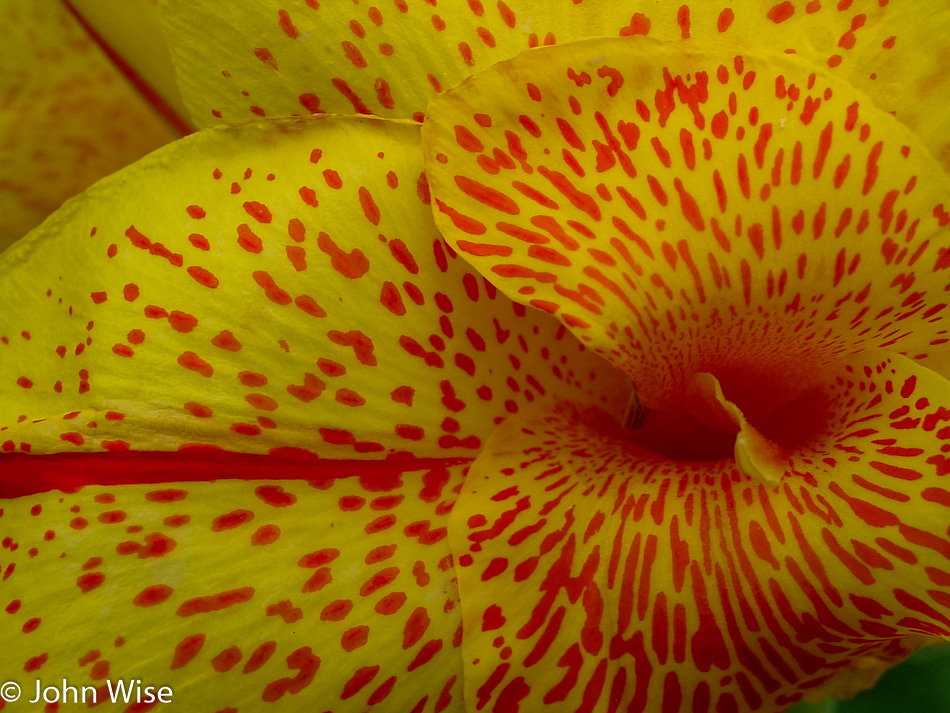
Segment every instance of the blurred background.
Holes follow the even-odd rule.
[[[0,6],[0,252],[28,232],[68,198],[84,190],[91,183],[192,130],[178,93],[170,58],[159,26],[157,0],[3,0]]]

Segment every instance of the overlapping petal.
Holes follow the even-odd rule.
[[[164,0],[165,17],[185,96],[196,122],[205,126],[243,121],[255,115],[273,116],[308,112],[365,113],[421,120],[429,99],[469,75],[528,48],[596,36],[648,36],[662,40],[700,39],[795,52],[834,72],[869,95],[877,105],[909,124],[946,168],[950,163],[945,106],[950,95],[947,49],[942,41],[950,27],[950,9],[942,2],[909,11],[897,3],[863,0],[832,3],[817,0],[680,3],[508,0],[497,2],[478,0],[439,5],[419,0],[399,0],[393,4],[364,6],[311,0],[263,2],[244,7],[186,0]]]
[[[334,458],[378,458],[407,451],[422,457],[471,457],[497,422],[537,398],[556,391],[617,411],[626,396],[623,378],[598,369],[602,360],[584,349],[556,321],[510,302],[445,248],[431,219],[417,126],[367,119],[314,118],[256,123],[189,136],[103,182],[68,205],[29,238],[4,255],[0,276],[6,309],[0,317],[0,442],[6,452],[172,451],[199,445],[263,454],[290,447]]]
[[[460,638],[461,628],[454,569],[446,538],[447,515],[462,481],[463,467],[437,467],[414,472],[393,468],[369,478],[343,468],[311,482],[243,481],[85,488],[77,493],[50,492],[5,502],[0,511],[0,630],[4,644],[4,676],[21,685],[24,703],[34,698],[37,679],[60,690],[63,678],[83,695],[84,703],[127,711],[128,697],[113,707],[109,696],[120,684],[132,690],[131,710],[153,709],[156,700],[145,698],[146,689],[168,688],[159,710],[220,711],[259,710],[269,705],[326,711],[374,709],[425,712],[462,711]],[[45,697],[65,708],[75,704],[71,693]]]
[[[0,56],[3,68],[0,85],[0,251],[32,229],[67,198],[83,190],[93,182],[176,137],[111,64],[60,1],[53,0],[9,0],[2,9],[3,33]]]
[[[809,382],[816,369],[848,354],[881,347],[895,349],[940,369],[947,370],[946,288],[950,266],[950,182],[916,138],[847,85],[794,57],[640,41],[592,40],[531,51],[476,76],[433,101],[423,133],[438,225],[451,243],[513,298],[552,313],[636,381],[646,406],[660,407],[681,401],[692,373],[713,371],[729,397],[753,412],[773,408]]]
[[[125,74],[139,92],[169,124],[184,135],[194,130],[179,91],[177,79],[161,25],[157,0],[66,0],[67,5],[84,25],[91,36],[110,54],[110,58]]]
[[[674,462],[649,450],[652,443],[599,415],[563,404],[559,409],[508,421],[496,431],[473,466],[450,521],[450,536],[457,553],[465,635],[466,698],[472,710],[696,711],[780,710],[805,696],[850,695],[930,637],[950,635],[950,541],[946,529],[950,492],[945,486],[950,440],[950,382],[902,357],[879,351],[847,359],[822,373],[822,385],[797,404],[785,421],[809,426],[797,434],[788,474],[778,487],[767,487],[736,472],[734,460]]]

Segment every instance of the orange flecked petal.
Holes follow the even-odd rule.
[[[117,71],[60,1],[54,0],[8,0],[0,11],[4,29],[0,52],[0,208],[0,251],[27,233],[69,197],[81,191],[96,180],[128,164],[176,137]]]
[[[454,569],[446,538],[447,517],[464,475],[464,467],[438,467],[414,472],[391,468],[387,478],[339,477],[313,482],[230,481],[84,488],[74,493],[53,492],[0,502],[0,635],[5,644],[0,656],[5,678],[20,684],[25,702],[33,699],[37,679],[60,690],[63,678],[86,700],[111,710],[110,688],[134,686],[131,710],[139,710],[166,686],[164,711],[175,706],[199,713],[261,710],[272,704],[298,710],[342,712],[374,709],[426,713],[461,711],[460,615]],[[75,704],[70,691],[63,707]]]
[[[335,458],[381,458],[406,451],[420,457],[471,457],[497,422],[545,394],[566,392],[615,410],[625,397],[625,383],[554,320],[508,301],[443,244],[431,218],[416,125],[383,121],[318,117],[258,123],[192,135],[96,185],[0,258],[0,446],[3,452],[174,451],[200,445],[263,454],[290,447]]]
[[[778,487],[768,487],[738,472],[734,459],[675,461],[650,452],[651,441],[595,412],[568,405],[507,421],[495,432],[474,464],[450,520],[450,539],[456,557],[463,610],[466,698],[471,709],[570,710],[601,711],[781,711],[800,699],[853,694],[930,638],[950,636],[950,541],[946,528],[950,494],[943,483],[950,444],[950,382],[905,358],[878,351],[847,359],[823,372],[820,386],[769,426],[786,441],[792,461]]]
[[[950,271],[950,180],[911,133],[845,84],[795,57],[707,49],[639,40],[593,40],[531,51],[474,77],[434,100],[422,132],[437,223],[453,246],[513,298],[556,315],[583,340],[634,379],[646,407],[665,407],[681,402],[689,378],[696,372],[713,372],[730,398],[749,416],[775,408],[809,382],[820,367],[866,349],[891,348],[948,374],[947,287]]]
[[[529,48],[596,36],[647,36],[661,40],[712,40],[799,54],[829,69],[868,94],[881,109],[891,111],[921,135],[928,148],[950,168],[950,145],[946,140],[949,116],[945,110],[950,94],[949,56],[943,40],[950,25],[950,7],[944,0],[916,8],[885,0],[826,2],[813,1],[662,3],[641,1],[617,3],[541,0],[470,1],[439,5],[415,0],[397,0],[394,4],[366,6],[308,0],[252,3],[246,7],[188,0],[171,0],[164,5],[168,33],[188,103],[198,124],[243,121],[255,115],[272,116],[306,112],[361,113],[421,119],[430,98],[472,74]]]

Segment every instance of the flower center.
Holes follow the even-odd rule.
[[[625,419],[630,441],[665,457],[679,461],[710,461],[734,457],[738,470],[769,485],[776,485],[790,466],[790,453],[824,432],[827,421],[820,394],[778,378],[768,382],[740,378],[740,371],[725,370],[718,376],[708,372],[695,372],[683,387],[681,400],[658,409],[645,409],[634,389]]]

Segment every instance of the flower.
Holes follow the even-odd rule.
[[[0,288],[12,300],[0,328],[4,489],[4,582],[13,671],[79,683],[128,678],[171,689],[192,708],[253,708],[294,695],[337,710],[778,710],[807,696],[855,691],[930,638],[950,635],[946,473],[950,412],[944,303],[950,258],[950,182],[946,170],[942,75],[878,87],[874,74],[915,61],[908,50],[950,14],[940,8],[924,23],[883,5],[682,7],[645,11],[469,5],[453,17],[403,2],[352,19],[353,8],[309,1],[296,8],[275,8],[262,30],[254,9],[172,1],[166,8],[183,86],[195,117],[210,123],[307,111],[395,113],[400,119],[326,116],[274,119],[211,129],[158,151],[75,199],[1,259]],[[793,42],[798,58],[760,49],[774,36]],[[520,44],[551,44],[561,43],[509,58]],[[821,35],[837,23],[844,27],[830,44]],[[628,429],[617,423],[633,393]]]

